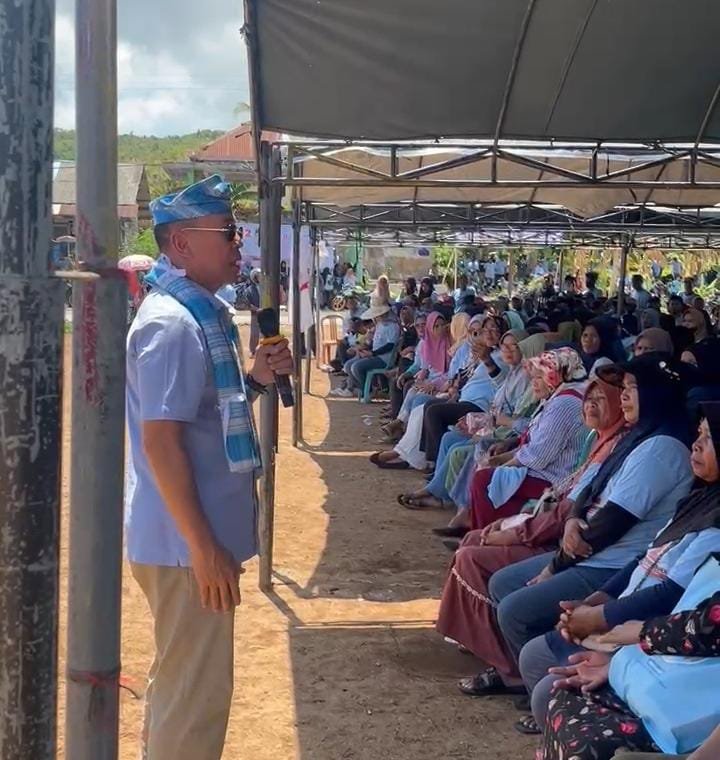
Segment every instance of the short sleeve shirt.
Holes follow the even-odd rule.
[[[636,517],[638,521],[617,542],[585,560],[581,565],[598,568],[620,569],[637,556],[643,554],[656,535],[674,514],[679,501],[689,493],[693,480],[687,447],[675,438],[660,435],[645,440],[627,457],[618,471],[612,476],[600,497],[598,508],[611,501]]]
[[[216,538],[240,562],[256,554],[256,506],[254,477],[249,473],[233,473],[228,468],[218,401],[203,333],[189,311],[170,295],[154,291],[144,300],[129,331],[127,343],[126,409],[129,440],[129,455],[126,483],[126,504],[125,527],[128,560],[136,563],[166,566],[189,566],[188,548],[165,504],[143,451],[142,432],[144,421],[170,420],[184,423],[184,444],[189,456],[201,506]]]

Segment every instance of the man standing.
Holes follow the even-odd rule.
[[[293,362],[286,341],[259,348],[252,369],[246,373],[238,361],[237,335],[223,302],[213,295],[222,285],[235,281],[239,265],[238,232],[231,212],[229,186],[216,175],[176,193],[153,201],[151,207],[160,257],[146,280],[152,286],[129,331],[127,358],[127,420],[130,443],[126,519],[127,552],[132,572],[147,599],[154,622],[155,657],[150,670],[143,730],[143,759],[152,760],[221,760],[233,688],[234,610],[240,602],[239,578],[242,564],[256,553],[256,478],[261,460],[249,401],[279,374],[289,374]]]
[[[476,291],[474,287],[469,284],[469,280],[467,274],[461,274],[458,279],[458,286],[453,293],[453,297],[455,302],[454,312],[457,313],[463,311],[466,305],[465,300],[467,296],[472,296],[474,300],[476,295]]]
[[[650,294],[644,287],[644,279],[642,275],[638,274],[634,274],[631,279],[631,284],[632,288],[631,292],[631,296],[637,304],[637,311],[641,314],[648,306],[650,298]]]

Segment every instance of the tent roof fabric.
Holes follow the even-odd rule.
[[[720,26],[719,0],[375,0],[245,0],[253,86],[253,106],[258,127],[311,136],[393,141],[440,137],[540,140],[670,142],[720,141],[720,57],[716,43]]]

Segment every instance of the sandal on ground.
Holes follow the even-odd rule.
[[[537,723],[532,715],[528,715],[514,724],[515,730],[524,735],[538,735],[542,733]]]
[[[375,452],[369,457],[369,461],[372,463],[377,465],[380,461],[380,455],[385,452]]]
[[[416,510],[445,509],[445,503],[441,500],[431,495],[423,496],[419,496],[411,494],[401,494],[398,498],[398,502],[407,509]]]
[[[449,538],[463,538],[470,530],[469,528],[461,526],[454,526],[452,527],[433,528],[432,532],[439,536]]]
[[[410,465],[406,462],[402,460],[394,461],[383,461],[379,460],[375,463],[380,469],[397,470],[405,470],[410,468]]]
[[[474,676],[461,679],[458,683],[459,690],[464,694],[475,697],[513,694],[523,693],[526,689],[522,686],[518,686],[512,687],[505,684],[495,668],[490,668]]]

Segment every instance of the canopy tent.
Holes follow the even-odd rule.
[[[720,199],[720,58],[715,51],[720,9],[716,0],[461,0],[332,0],[244,0],[253,114],[264,234],[265,305],[278,305],[277,266],[282,187],[294,186],[296,230],[301,226],[301,200],[348,207],[388,202],[547,205],[565,208],[567,230],[572,227],[571,216],[584,220],[615,213],[618,207],[657,204],[674,208],[714,206]],[[271,587],[274,472],[270,465],[263,486],[261,587]],[[273,463],[278,400],[271,394],[262,401],[265,462]],[[260,133],[268,129],[315,139],[260,144]],[[627,232],[623,235],[622,272],[632,241]],[[293,425],[295,442],[302,427],[300,404]],[[436,146],[411,141],[436,140]],[[294,378],[299,389],[300,364]]]
[[[246,20],[252,58],[254,123],[258,127],[305,135],[356,139],[399,140],[440,137],[589,141],[695,142],[720,140],[720,110],[718,106],[720,5],[714,0],[468,0],[332,0],[246,0]]]

